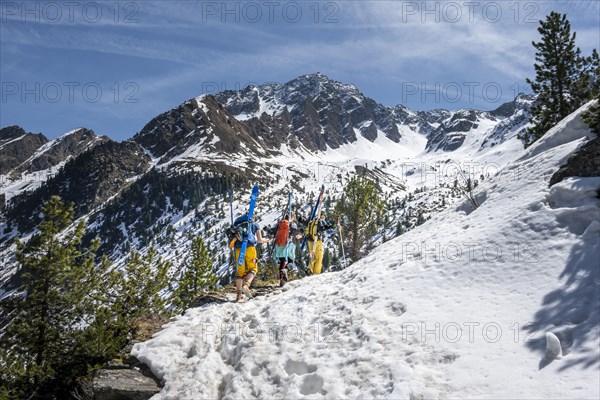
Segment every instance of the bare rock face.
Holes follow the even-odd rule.
[[[31,157],[40,147],[49,141],[44,135],[40,134],[27,133],[21,128],[17,126],[11,126],[0,129],[0,174],[6,174],[23,163]]]
[[[141,146],[163,162],[180,155],[190,148],[201,145],[206,151],[214,151],[228,154],[235,153],[243,153],[245,148],[257,154],[261,151],[257,146],[257,141],[264,141],[261,136],[268,132],[268,126],[256,131],[234,118],[223,105],[219,104],[212,96],[206,96],[200,100],[195,99],[189,100],[177,107],[152,119],[132,140]]]
[[[69,158],[74,158],[91,148],[101,143],[109,141],[108,137],[102,136],[97,136],[91,129],[80,128],[53,141],[52,145],[45,151],[38,156],[33,158],[30,162],[31,165],[24,166],[20,172],[30,172],[42,170],[52,167]]]
[[[595,176],[600,176],[600,135],[594,139],[588,142],[573,154],[569,158],[566,164],[564,165],[551,177],[549,185],[551,186],[561,181],[570,176],[588,177]]]
[[[103,369],[96,373],[93,380],[94,399],[99,400],[146,400],[158,393],[161,389],[155,380],[147,376],[136,370],[130,369]]]
[[[54,177],[45,182],[44,186],[32,193],[26,193],[16,196],[12,199],[13,205],[7,216],[23,231],[31,229],[38,220],[29,218],[38,214],[40,205],[53,194],[59,194],[64,201],[73,202],[76,206],[76,217],[84,215],[102,204],[128,186],[131,179],[146,172],[150,164],[150,159],[137,144],[131,141],[119,143],[109,140],[93,147],[65,164],[64,168]]]
[[[53,167],[70,158],[74,158],[85,151],[99,144],[109,141],[106,136],[97,136],[92,130],[81,128],[68,133],[50,142],[43,134],[26,133],[22,128],[15,126],[10,126],[0,129],[0,174],[13,174],[30,173],[47,169]]]
[[[249,86],[241,90],[227,90],[214,95],[215,100],[224,106],[230,114],[249,125],[255,135],[266,147],[278,149],[281,143],[288,143],[293,149],[299,144],[311,151],[335,149],[345,144],[355,142],[359,135],[372,142],[382,135],[395,142],[399,142],[402,136],[398,127],[401,125],[428,138],[427,152],[443,151],[448,152],[460,148],[472,129],[476,129],[483,120],[507,121],[497,129],[490,147],[503,142],[516,130],[527,124],[530,107],[533,101],[533,96],[523,94],[491,111],[463,110],[454,111],[436,110],[414,112],[401,105],[391,107],[382,105],[367,97],[353,85],[335,81],[319,73],[300,76],[284,84],[266,84],[258,86]],[[272,142],[263,140],[272,137]]]
[[[270,135],[275,140],[265,141],[266,147],[277,148],[286,141],[293,149],[300,144],[311,151],[319,150],[324,151],[329,147],[334,149],[357,140],[357,133],[371,141],[376,139],[379,131],[392,141],[398,142],[401,136],[397,128],[398,119],[407,117],[408,113],[401,106],[396,109],[384,106],[365,96],[353,85],[334,81],[324,75],[318,73],[300,76],[284,84],[266,84],[259,86],[252,86],[236,91],[228,90],[215,95],[216,101],[224,105],[230,114],[246,122],[261,140]],[[419,123],[421,119],[417,116],[413,116]]]
[[[463,144],[467,134],[470,130],[478,127],[479,118],[485,116],[485,112],[470,110],[460,110],[452,115],[452,117],[440,124],[438,128],[430,136],[427,145],[427,151],[437,150],[452,151],[457,149]]]

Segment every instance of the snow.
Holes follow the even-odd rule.
[[[521,158],[521,159],[530,158],[550,148],[575,140],[586,137],[588,135],[589,129],[587,125],[579,116],[581,112],[589,107],[589,103],[588,103],[575,112],[568,116],[548,131],[546,135],[545,135],[531,146],[529,148]],[[557,134],[560,130],[561,134]]]
[[[599,308],[600,258],[600,201],[597,197],[600,178],[572,177],[548,189],[549,178],[590,133],[579,117],[585,106],[559,124],[545,139],[518,154],[502,159],[505,166],[476,189],[482,205],[474,211],[467,203],[458,203],[415,229],[376,248],[372,253],[342,272],[314,276],[289,283],[280,293],[243,303],[214,304],[186,311],[148,341],[134,345],[132,354],[147,365],[166,385],[153,399],[234,398],[398,398],[415,399],[457,398],[485,399],[510,398],[600,398]],[[546,338],[555,336],[562,348],[562,359],[546,359]]]
[[[200,96],[199,96],[195,99],[197,103],[201,108],[203,112],[207,115],[208,115],[209,110],[208,106],[204,103],[204,99],[207,95],[205,94]]]
[[[20,136],[16,138],[12,139],[2,143],[0,143],[0,149],[1,149],[7,145],[11,143],[19,141],[26,137],[26,133],[25,135]]]
[[[61,140],[68,136],[72,135],[86,128],[81,127],[77,127],[79,128],[76,128],[63,134],[60,138]]]
[[[60,170],[71,158],[69,155],[66,159],[57,164],[46,169],[28,172],[22,172],[16,179],[10,172],[5,175],[0,175],[0,194],[5,194],[7,201],[20,194],[26,191],[32,191],[40,187],[49,179],[55,176]],[[81,131],[84,128],[77,128],[63,134],[59,137],[46,143],[39,147],[33,155],[12,170],[18,170],[22,167],[31,164],[34,160],[53,148],[55,146],[60,143],[67,137]],[[99,136],[97,136],[88,143],[86,149],[90,148],[96,143],[103,139]],[[18,138],[2,144],[0,147],[21,139],[27,135],[24,135]]]
[[[336,149],[327,148],[326,157],[329,162],[333,162],[349,160],[355,160],[358,164],[362,160],[369,160],[380,161],[390,159],[396,159],[408,156],[413,156],[422,152],[425,148],[426,142],[426,138],[413,132],[411,136],[404,138],[399,144],[387,138],[384,132],[378,130],[376,139],[372,142],[364,137],[358,128],[353,128],[357,139],[355,142],[342,145]]]
[[[7,201],[20,194],[26,191],[32,191],[40,187],[49,179],[55,176],[64,166],[70,159],[70,156],[68,158],[53,166],[47,169],[35,171],[27,173],[21,173],[19,177],[16,179],[8,175],[0,175],[0,194],[5,194]]]
[[[559,338],[551,332],[546,332],[546,359],[558,359],[562,358],[562,350]]]

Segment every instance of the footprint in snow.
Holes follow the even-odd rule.
[[[441,353],[438,358],[438,362],[444,364],[450,364],[452,363],[459,357],[458,354],[454,353]]]
[[[403,315],[406,311],[406,305],[400,302],[392,302],[388,304],[388,308],[394,313],[399,316]]]
[[[368,296],[364,298],[363,297],[362,302],[364,304],[371,304],[379,297],[373,296]]]
[[[319,393],[325,396],[326,392],[322,390],[323,384],[324,382],[322,377],[316,374],[312,374],[304,377],[302,384],[300,388],[300,393],[304,395],[316,394]]]
[[[387,269],[392,270],[396,270],[401,264],[400,262],[396,262],[396,263],[389,264],[387,267]]]
[[[299,375],[303,375],[315,372],[317,370],[317,366],[307,363],[303,361],[296,361],[289,359],[288,360],[285,365],[285,369],[289,376],[290,375],[295,374]]]

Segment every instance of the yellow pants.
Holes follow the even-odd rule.
[[[310,241],[308,243],[308,248],[310,253],[314,250],[314,254],[311,254],[311,259],[309,266],[308,266],[312,274],[320,274],[322,269],[323,255],[323,248],[321,240],[317,240],[315,246],[315,243]]]
[[[258,262],[256,248],[253,246],[248,246],[245,254],[244,261],[241,266],[237,264],[238,258],[239,260],[240,249],[238,248],[235,249],[235,260],[237,267],[237,277],[242,278],[246,276],[248,272],[253,272],[256,277],[258,270]]]

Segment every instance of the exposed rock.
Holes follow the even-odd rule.
[[[139,144],[152,153],[153,156],[165,161],[181,154],[196,145],[201,145],[206,152],[216,151],[229,154],[234,153],[241,153],[249,151],[256,155],[264,154],[264,150],[256,144],[262,140],[269,128],[269,124],[260,125],[254,129],[246,124],[235,119],[224,106],[217,102],[214,97],[209,95],[198,99],[189,100],[180,106],[158,116],[151,120],[132,140]]]
[[[505,103],[495,110],[491,111],[490,114],[504,119],[500,121],[482,143],[481,148],[493,147],[507,140],[510,135],[520,135],[527,127],[529,121],[531,108],[536,98],[532,95],[521,94],[511,102]]]
[[[104,136],[97,136],[92,130],[81,128],[68,133],[54,140],[50,141],[42,134],[27,133],[17,125],[0,129],[0,174],[10,174],[16,177],[23,173],[30,173],[44,170],[58,165],[67,159],[75,157],[94,146],[111,140]]]
[[[238,91],[225,91],[215,95],[216,100],[225,106],[232,115],[248,124],[255,133],[263,132],[255,137],[260,141],[269,136],[275,140],[267,140],[265,144],[271,149],[278,149],[281,144],[286,143],[293,148],[297,148],[300,144],[311,151],[324,150],[328,147],[335,149],[344,144],[356,141],[355,128],[366,138],[372,141],[376,139],[379,131],[383,132],[388,138],[396,142],[400,141],[400,135],[397,125],[401,118],[408,119],[408,115],[422,124],[420,117],[401,106],[394,108],[384,106],[365,96],[354,85],[333,81],[320,73],[300,76],[284,84],[267,84],[259,86],[250,86]],[[263,122],[262,126],[258,127],[258,121]]]
[[[13,126],[8,126],[0,129],[0,147],[4,146],[8,142],[23,136],[27,134],[20,126],[15,125]]]
[[[47,181],[43,187],[29,195],[20,195],[11,199],[12,206],[9,212],[9,217],[19,224],[19,228],[25,231],[31,228],[37,221],[28,218],[37,213],[41,204],[52,195],[59,193],[64,201],[73,202],[76,206],[76,218],[90,211],[96,206],[103,203],[127,186],[128,180],[147,171],[151,159],[146,156],[138,145],[132,142],[119,143],[110,141],[94,147],[81,156],[67,163],[59,174]]]
[[[96,400],[145,400],[160,392],[161,389],[156,380],[143,374],[139,371],[131,369],[103,369],[95,373],[93,380],[93,384],[94,396]]]
[[[111,140],[105,136],[98,136],[91,130],[82,128],[62,136],[53,141],[49,148],[31,160],[28,165],[25,165],[16,172],[32,172],[44,170],[57,165],[67,159],[76,157],[80,154],[96,145]]]
[[[596,176],[600,176],[600,135],[584,145],[570,156],[566,164],[560,167],[558,171],[554,173],[550,180],[549,187],[561,181],[570,176],[587,177]]]
[[[94,400],[93,382],[93,378],[90,374],[85,376],[82,376],[77,378],[72,392],[73,398],[80,400]]]
[[[503,104],[494,110],[493,110],[488,113],[496,117],[502,117],[507,118],[513,115],[521,109],[529,109],[535,101],[535,96],[530,94],[519,93],[514,100]]]
[[[229,301],[226,297],[219,294],[207,294],[194,299],[191,303],[189,307],[192,308],[200,307],[209,304],[217,303],[217,304],[229,302]]]
[[[453,151],[460,147],[464,142],[466,135],[469,131],[478,127],[478,121],[481,116],[486,116],[484,112],[473,110],[460,110],[453,113],[451,117],[440,124],[430,136],[426,148],[429,151],[443,150],[444,151]]]
[[[0,174],[7,174],[13,169],[19,166],[30,158],[42,146],[48,142],[47,138],[41,134],[26,133],[23,129],[18,126],[11,126],[0,129]]]
[[[113,360],[106,363],[105,368],[106,369],[112,370],[117,369],[128,369],[130,368],[130,364],[124,362],[124,361],[117,360]]]

